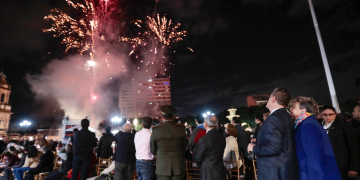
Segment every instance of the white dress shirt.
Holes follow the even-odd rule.
[[[330,127],[334,121],[334,120],[330,123],[328,124],[330,125],[326,125],[325,121],[323,124],[323,127],[326,131],[327,135],[328,133],[328,128],[330,128]]]
[[[281,108],[277,108],[273,110],[272,110],[270,114],[270,115],[277,110]]]
[[[134,140],[136,151],[136,159],[140,160],[151,160],[155,157],[154,156],[151,152],[150,147],[150,141],[151,133],[150,129],[143,128],[143,129],[136,133],[135,136]]]

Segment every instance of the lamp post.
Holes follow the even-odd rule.
[[[207,113],[203,113],[204,120],[207,116],[214,115],[214,113],[212,113],[209,111],[205,112]]]
[[[32,123],[26,120],[25,120],[19,124],[21,125],[19,126],[24,127],[24,137],[25,135],[25,128],[28,128],[31,124]]]

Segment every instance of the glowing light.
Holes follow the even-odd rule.
[[[21,125],[19,126],[30,126],[32,123],[26,120],[25,120],[19,124]]]
[[[96,64],[96,62],[92,60],[88,60],[90,61],[87,61],[87,63],[90,67],[94,67]]]
[[[93,96],[93,100],[96,100],[98,98],[95,96]]]
[[[114,116],[111,120],[112,123],[114,124],[118,124],[122,122],[122,118],[119,118],[117,115],[115,118]]]

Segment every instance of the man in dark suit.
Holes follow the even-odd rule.
[[[153,155],[157,156],[156,161],[156,172],[158,180],[183,180],[185,176],[185,171],[184,152],[186,147],[187,141],[184,125],[174,123],[173,121],[176,110],[174,107],[167,105],[161,107],[163,123],[153,128],[150,140],[150,148]]]
[[[225,138],[222,133],[218,132],[217,129],[218,120],[215,115],[210,115],[205,118],[204,126],[206,129],[206,135],[205,135],[199,139],[198,147],[194,150],[194,158],[197,163],[201,168],[201,178],[204,180],[226,180],[226,171],[225,167],[223,163],[223,158],[224,150],[226,146],[226,142]]]
[[[256,145],[252,144],[248,144],[248,152],[252,151],[257,158],[257,164],[258,180],[264,180],[268,179],[275,180],[299,180],[299,170],[295,147],[295,134],[294,123],[286,109],[291,98],[290,93],[286,88],[276,88],[270,97],[267,103],[267,107],[271,113],[260,129],[257,139]]]
[[[123,125],[123,131],[119,131],[114,137],[117,145],[115,153],[115,175],[114,179],[125,180],[132,180],[133,178],[133,172],[134,174],[136,160],[135,153],[134,134],[131,133],[133,126],[129,123],[127,123]]]
[[[81,122],[82,129],[74,134],[73,153],[73,163],[72,180],[78,180],[78,177],[81,170],[80,180],[86,180],[88,173],[89,166],[91,162],[93,151],[95,146],[96,148],[97,144],[97,140],[94,133],[90,132],[88,129],[90,123],[88,119],[83,119]]]

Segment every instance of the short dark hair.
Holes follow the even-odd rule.
[[[287,89],[279,87],[280,88],[275,88],[275,89],[272,94],[272,96],[274,96],[278,104],[283,106],[286,107],[287,107],[291,99],[291,97],[290,93]]]
[[[105,131],[108,132],[112,131],[111,130],[111,128],[112,127],[109,126],[105,127]]]
[[[241,121],[240,117],[233,117],[232,122],[233,120],[235,124],[240,124],[241,122]]]
[[[83,119],[82,118],[81,123],[82,128],[87,129],[88,129],[89,125],[89,120],[87,119]]]
[[[152,118],[148,117],[144,117],[142,120],[143,127],[147,129],[149,129],[151,127],[152,123]]]
[[[46,152],[51,150],[51,146],[47,145],[45,145],[41,147],[44,152]]]
[[[255,119],[257,119],[262,122],[265,121],[263,119],[263,115],[256,115]]]
[[[10,146],[9,149],[11,151],[15,151],[15,147],[14,146]]]
[[[175,116],[172,114],[164,114],[161,116],[165,119],[169,120],[174,118]]]
[[[306,111],[316,116],[318,113],[319,115],[319,107],[318,105],[313,98],[309,97],[300,96],[295,99],[295,102],[299,102],[299,109],[306,109]]]
[[[321,108],[321,112],[322,112],[328,109],[334,111],[334,113],[337,113],[335,108],[333,106],[329,105],[326,105]]]
[[[12,154],[8,151],[7,151],[3,154],[6,156],[10,156]]]
[[[79,131],[78,128],[74,128],[73,131],[74,132],[78,132]]]
[[[191,131],[194,131],[196,128],[196,126],[191,126]]]
[[[34,146],[30,146],[29,148],[28,155],[26,155],[30,158],[32,158],[37,157],[38,153],[38,151],[36,147]]]

